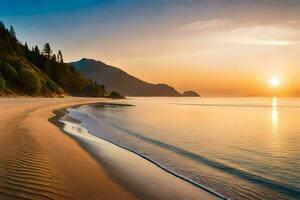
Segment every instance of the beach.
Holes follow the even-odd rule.
[[[4,98],[0,99],[0,175],[0,199],[7,199],[112,199],[124,200],[131,199],[143,199],[143,192],[149,188],[140,187],[131,181],[126,181],[129,177],[130,173],[125,172],[126,166],[120,167],[125,162],[107,162],[110,160],[120,157],[124,160],[131,160],[135,166],[137,172],[146,169],[148,170],[146,174],[152,173],[163,188],[169,188],[167,184],[175,185],[174,189],[182,189],[195,190],[198,196],[204,199],[215,199],[215,197],[206,192],[187,183],[164,171],[147,161],[133,154],[104,141],[103,158],[91,156],[92,151],[86,151],[83,144],[70,137],[48,120],[55,117],[54,111],[81,104],[87,104],[105,101],[109,99],[85,98],[69,98]],[[142,173],[139,173],[139,179],[143,180]],[[168,196],[162,196],[161,199],[168,199]],[[155,190],[147,194],[158,192]]]

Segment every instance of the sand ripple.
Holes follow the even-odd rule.
[[[36,108],[28,109],[22,112],[17,113],[9,118],[1,117],[0,122],[0,181],[0,199],[24,199],[28,200],[35,199],[47,200],[58,199],[71,199],[66,188],[63,183],[63,178],[58,176],[42,148],[21,124],[29,116],[31,112],[38,108],[37,106]]]

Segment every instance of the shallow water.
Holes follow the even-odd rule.
[[[300,193],[300,99],[294,98],[131,98],[126,100],[114,101],[114,103],[127,103],[135,106],[84,106],[77,108],[69,109],[71,116],[82,121],[82,125],[88,129],[95,136],[119,145],[153,161],[163,168],[195,184],[209,189],[230,199],[300,199]]]

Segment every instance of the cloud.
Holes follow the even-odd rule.
[[[238,28],[233,29],[218,33],[214,34],[216,39],[221,42],[239,44],[256,45],[279,46],[290,45],[297,44],[300,39],[299,36],[300,31],[296,29],[290,28],[286,26],[263,25],[259,25],[257,26],[253,26]]]
[[[192,31],[201,31],[214,30],[218,30],[228,28],[230,25],[231,27],[233,23],[232,19],[211,19],[207,20],[204,20],[194,21],[180,26],[177,28],[181,31],[187,32]]]

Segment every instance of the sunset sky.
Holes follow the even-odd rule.
[[[170,84],[180,91],[193,89],[203,95],[249,95],[274,90],[268,83],[274,77],[278,77],[281,83],[277,89],[287,93],[300,91],[300,1],[294,0],[206,0],[112,0],[108,1],[92,0],[47,1],[27,0],[13,0],[7,1],[3,0],[0,7],[0,18],[7,26],[12,24],[16,30],[18,38],[23,42],[27,41],[30,46],[37,44],[41,47],[48,41],[55,51],[61,48],[66,61],[75,61],[85,57],[103,61],[108,64],[114,65],[146,81],[156,83],[161,82]]]

